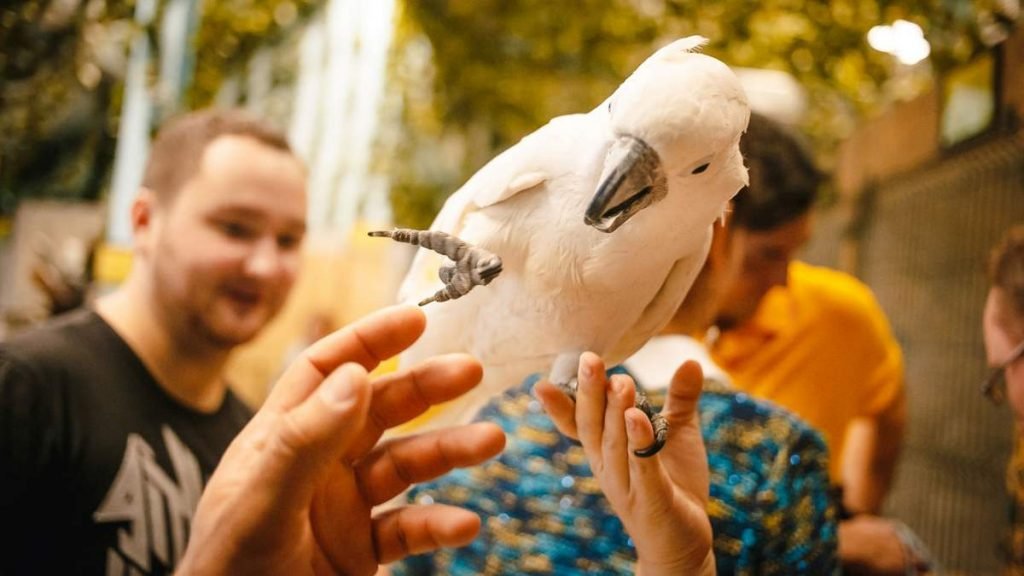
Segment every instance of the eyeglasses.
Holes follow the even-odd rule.
[[[1003,363],[993,369],[981,386],[982,393],[996,405],[1002,404],[1005,399],[1006,393],[1006,381],[1005,374],[1008,367],[1024,355],[1024,341],[1022,341]]]

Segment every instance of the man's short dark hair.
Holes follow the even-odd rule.
[[[1024,320],[1024,225],[1016,225],[1007,231],[1000,243],[996,245],[992,252],[989,264],[989,276],[992,286],[999,288],[1006,294],[1017,318]]]
[[[251,137],[272,148],[291,154],[291,149],[284,134],[261,119],[237,109],[211,109],[192,112],[172,119],[159,130],[151,146],[142,182],[143,186],[154,191],[161,202],[170,202],[185,183],[196,174],[207,146],[219,137],[233,135]]]
[[[814,203],[824,175],[816,168],[811,156],[796,137],[778,124],[764,116],[752,113],[747,131],[740,140],[740,148],[749,171],[750,183],[734,197],[731,223],[739,228],[757,231],[772,230],[809,212]]]

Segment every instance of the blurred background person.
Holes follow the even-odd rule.
[[[240,111],[204,110],[167,123],[153,143],[141,189],[131,207],[135,256],[129,278],[114,292],[97,300],[94,308],[74,312],[0,344],[0,512],[7,536],[1,542],[0,573],[171,573],[184,550],[191,520],[204,484],[228,445],[252,414],[232,393],[222,371],[233,349],[255,337],[282,307],[296,278],[305,226],[305,170],[280,133]]]
[[[852,512],[878,512],[895,468],[905,424],[903,358],[882,311],[867,286],[845,273],[807,265],[794,258],[810,237],[812,210],[822,178],[799,141],[771,120],[758,116],[751,121],[757,124],[740,142],[750,170],[751,185],[736,196],[732,217],[736,240],[732,246],[741,270],[725,288],[722,306],[709,337],[713,357],[730,374],[741,389],[789,408],[823,433],[832,453],[831,474],[834,485],[843,488],[843,507]],[[870,421],[871,435],[848,437],[852,425],[860,419]]]
[[[739,270],[724,286],[720,310],[706,338],[713,358],[732,377],[737,388],[790,409],[823,434],[831,452],[830,476],[841,510],[840,555],[847,570],[863,569],[871,573],[900,573],[908,566],[928,563],[899,536],[906,531],[896,522],[874,518],[849,519],[857,513],[879,514],[897,463],[906,417],[902,355],[883,313],[867,286],[848,274],[795,261],[796,254],[810,238],[812,211],[823,177],[800,141],[777,123],[755,114],[741,144],[750,174],[750,185],[736,196],[731,214],[734,240],[730,246]]]
[[[997,404],[1008,402],[1015,421],[1016,441],[1019,446],[1024,436],[1024,349],[1024,225],[1019,225],[1008,230],[1001,242],[994,247],[990,257],[989,272],[990,286],[985,304],[983,323],[983,333],[986,352],[991,371],[982,388],[985,395]],[[1024,462],[1019,447],[1008,466],[1006,480],[1011,501],[1010,514],[1010,532],[1005,550],[1008,574],[1024,574]]]

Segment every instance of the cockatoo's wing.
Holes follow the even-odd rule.
[[[562,140],[572,138],[579,134],[574,125],[590,115],[576,114],[554,119],[493,159],[478,171],[458,190],[449,197],[431,226],[431,230],[440,230],[455,236],[459,236],[467,219],[472,213],[507,200],[520,193],[544,184],[553,176],[566,169],[564,163],[559,163],[560,155],[552,154],[552,150],[564,148],[565,144]],[[436,272],[445,262],[445,257],[429,250],[419,249],[399,290],[399,300],[404,301],[417,301],[435,292],[441,284]]]

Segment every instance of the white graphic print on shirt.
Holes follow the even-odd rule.
[[[94,514],[95,522],[128,522],[128,526],[118,530],[117,549],[107,550],[107,574],[123,574],[126,560],[138,570],[149,572],[152,556],[168,567],[173,567],[183,554],[192,518],[202,491],[202,480],[199,465],[194,455],[169,427],[163,425],[162,432],[178,484],[156,462],[153,450],[140,435],[129,434],[121,466],[103,501]]]

